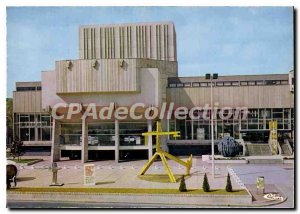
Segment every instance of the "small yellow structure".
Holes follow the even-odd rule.
[[[277,132],[278,122],[274,120],[273,120],[269,122],[269,128],[270,132],[269,143],[271,146],[271,150],[273,151],[271,151],[273,155],[277,155],[278,153],[278,136]]]
[[[156,127],[157,125],[156,131],[155,131],[143,133],[141,134],[146,137],[151,136],[156,136],[156,151],[155,153],[142,169],[139,175],[144,175],[145,173],[159,155],[161,159],[169,177],[171,183],[176,183],[176,180],[169,166],[166,158],[168,158],[186,167],[186,175],[190,175],[190,170],[192,166],[192,154],[186,162],[160,149],[160,136],[167,135],[173,135],[173,137],[180,137],[180,133],[179,131],[167,132],[163,132],[161,129],[161,125],[160,121],[157,121]]]

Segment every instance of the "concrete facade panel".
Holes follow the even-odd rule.
[[[218,87],[213,87],[213,93],[214,103],[218,102],[220,107],[237,107],[260,108],[294,108],[294,100],[293,94],[289,92],[289,85],[273,85],[271,86],[260,86]],[[205,106],[205,104],[210,104],[210,87],[195,87],[193,88],[167,88],[167,100],[170,102],[174,102],[176,106],[185,106],[189,107],[198,106]]]
[[[13,94],[13,101],[14,99],[13,105],[13,109],[15,113],[31,113],[40,112],[42,111],[41,104],[41,91],[14,91]]]
[[[80,39],[79,46],[81,59],[91,59],[98,58],[102,59],[121,58],[143,58],[160,60],[175,61],[177,60],[176,49],[176,42],[175,29],[173,23],[169,22],[164,23],[149,23],[131,24],[109,25],[81,26],[79,31]],[[94,50],[98,48],[97,44],[101,44],[101,48],[105,54],[101,54]]]

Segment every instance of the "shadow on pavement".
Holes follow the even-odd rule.
[[[37,178],[33,177],[18,177],[17,180],[18,182],[25,181],[35,180]]]
[[[96,185],[111,184],[116,182],[115,181],[106,181],[102,182],[96,182]]]

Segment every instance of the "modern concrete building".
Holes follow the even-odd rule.
[[[120,120],[113,117],[105,120],[95,119],[91,117],[82,118],[83,110],[91,103],[95,103],[97,115],[103,107],[110,106],[112,102],[115,107],[129,107],[137,103],[143,103],[147,106],[160,108],[164,102],[174,103],[175,107],[185,106],[189,108],[210,104],[211,81],[201,77],[178,77],[178,70],[176,44],[176,34],[174,24],[170,22],[84,26],[79,28],[79,59],[71,59],[56,61],[54,70],[42,71],[41,82],[16,83],[16,91],[14,91],[14,135],[23,140],[28,148],[44,151],[50,153],[53,161],[58,161],[62,157],[80,158],[84,163],[90,159],[113,158],[117,161],[121,159],[128,159],[139,156],[144,158],[151,157],[155,143],[155,138],[144,139],[141,133],[153,130],[156,119],[148,120],[143,117],[138,120],[127,118]],[[216,141],[226,134],[253,143],[267,143],[269,134],[268,121],[273,120],[278,120],[278,131],[283,138],[293,139],[294,117],[293,72],[283,74],[261,75],[221,76],[212,83],[213,97],[214,103],[218,103],[217,108],[232,107],[235,111],[241,107],[247,107],[249,114],[246,120],[230,117],[225,120],[217,117],[214,124],[214,130]],[[183,153],[205,154],[210,153],[210,120],[204,120],[201,116],[196,120],[189,117],[183,120],[171,118],[162,120],[162,128],[166,130],[177,130],[181,132],[181,137],[176,139],[166,137],[162,139],[162,147],[176,153]],[[68,110],[67,104],[74,103],[80,103],[81,111],[68,119],[54,119],[50,113],[58,102],[66,106],[57,109],[58,115],[64,115]],[[145,113],[143,109],[139,109],[141,114]],[[200,109],[197,114],[202,115]]]

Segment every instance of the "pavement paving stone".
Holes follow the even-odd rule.
[[[264,176],[267,185],[274,185],[284,194],[289,198],[280,205],[275,205],[275,207],[294,207],[294,168],[293,164],[216,164],[215,173],[215,179],[212,179],[211,170],[211,164],[204,162],[198,157],[193,157],[193,166],[191,170],[191,177],[186,177],[186,184],[188,189],[195,189],[202,188],[202,184],[204,173],[207,174],[211,189],[224,189],[226,184],[227,174],[229,171],[231,178],[233,189],[242,189],[244,186],[255,185],[257,176]],[[172,183],[152,182],[138,178],[138,174],[143,166],[146,164],[147,160],[130,161],[117,163],[113,160],[90,162],[95,164],[96,171],[95,176],[96,186],[87,186],[90,188],[165,188],[178,189],[179,183]],[[26,166],[20,170],[18,177],[19,178],[18,187],[48,187],[52,179],[52,172],[48,169],[51,164],[49,157],[43,161],[30,166]],[[70,161],[67,160],[58,162],[58,166],[62,168],[58,174],[58,182],[65,185],[60,188],[77,187],[87,187],[83,185],[83,165],[80,160],[74,160]],[[166,174],[164,167],[161,161],[155,161],[145,174]],[[170,167],[175,175],[181,175],[185,173],[185,168],[172,161],[168,161]],[[182,158],[185,160],[188,158]]]
[[[95,180],[97,185],[91,187],[91,188],[104,187],[112,187],[145,188],[178,188],[179,183],[166,183],[152,182],[141,179],[137,176],[140,170],[147,161],[145,160],[116,163],[112,160],[106,161],[91,162],[95,164],[96,170]],[[200,158],[193,158],[193,167],[191,170],[191,177],[186,178],[187,187],[193,189],[202,187],[202,182],[204,173],[207,173],[211,188],[224,188],[226,183],[227,170],[226,165],[216,167],[216,172],[215,179],[212,179],[210,171],[211,169],[210,164],[202,162]],[[17,186],[21,187],[23,186],[30,187],[47,186],[51,183],[52,177],[52,172],[48,169],[51,164],[49,159],[33,165],[33,167],[25,167],[21,169],[19,175],[20,181]],[[73,160],[71,161],[64,161],[58,162],[58,166],[62,168],[58,173],[58,182],[66,184],[62,187],[84,187],[83,182],[83,164],[78,160]],[[156,161],[145,174],[166,174],[164,167],[161,161]],[[175,175],[183,175],[185,172],[185,168],[172,161],[168,161],[169,164],[172,170]],[[232,181],[234,188],[239,188],[238,182]],[[35,177],[32,179],[26,179],[26,177]]]

